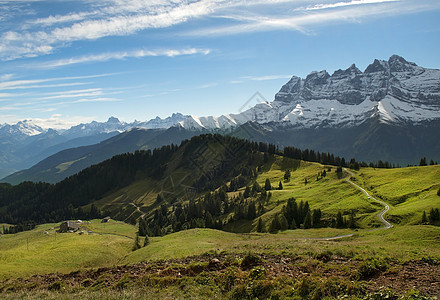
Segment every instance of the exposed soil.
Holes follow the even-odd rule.
[[[115,286],[124,276],[134,281],[139,280],[145,276],[167,277],[171,278],[194,277],[203,272],[207,272],[212,275],[224,273],[230,266],[236,266],[244,272],[251,270],[255,266],[263,267],[271,278],[286,276],[298,280],[302,278],[312,276],[322,278],[338,278],[347,280],[356,280],[356,274],[362,262],[336,256],[309,258],[298,258],[286,256],[265,255],[253,256],[258,259],[243,259],[243,256],[229,254],[223,255],[211,254],[170,260],[138,263],[136,264],[79,271],[66,274],[55,274],[35,275],[26,279],[6,280],[0,283],[0,292],[7,290],[30,289],[37,287],[50,290],[55,284],[61,282],[68,287],[89,287],[98,284],[102,288]],[[410,261],[405,263],[389,262],[387,269],[363,281],[364,286],[369,293],[373,293],[385,288],[389,288],[396,293],[402,295],[411,290],[416,290],[427,296],[440,296],[440,265],[435,262],[417,261]]]

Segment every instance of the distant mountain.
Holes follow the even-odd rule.
[[[125,131],[135,128],[154,129],[165,129],[170,127],[185,119],[187,116],[177,113],[164,119],[157,117],[151,120],[143,122],[137,121],[130,123],[123,122],[114,117],[110,117],[106,122],[99,122],[93,121],[90,123],[80,124],[72,127],[67,130],[44,129],[31,120],[20,121],[16,124],[10,125],[8,124],[0,125],[0,179],[19,170],[27,169],[44,159],[60,151],[67,149],[96,144]]]
[[[51,183],[55,183],[60,181],[69,176],[73,175],[90,166],[99,163],[116,155],[124,153],[157,148],[164,145],[179,144],[184,139],[192,138],[197,132],[185,130],[180,126],[174,126],[167,129],[150,129],[134,128],[112,137],[106,140],[96,144],[74,148],[66,149],[50,156],[28,169],[17,172],[2,179],[3,182],[17,184],[23,181],[32,181],[36,182],[41,181]]]
[[[341,156],[367,162],[381,160],[402,165],[418,163],[421,157],[440,161],[440,70],[423,68],[394,54],[388,61],[376,60],[362,72],[354,64],[345,70],[337,70],[331,75],[324,71],[310,73],[305,79],[294,76],[276,94],[273,101],[260,103],[238,114],[202,117],[177,113],[165,119],[157,118],[144,122],[124,123],[113,117],[106,122],[93,122],[75,126],[65,131],[44,130],[29,121],[0,126],[0,177],[35,165],[28,170],[18,172],[5,180],[16,183],[22,180],[45,180],[55,182],[88,166],[120,153],[180,142],[184,138],[208,132],[227,134],[251,140],[273,143],[280,147],[289,146],[328,152]],[[132,144],[136,138],[124,145],[117,144],[125,142],[122,138],[125,132],[135,128],[153,130],[141,138],[142,142]],[[64,152],[56,152],[87,145],[91,148],[74,149]],[[153,133],[161,132],[151,140]],[[126,133],[133,136],[135,131]],[[112,139],[103,142],[107,137]]]

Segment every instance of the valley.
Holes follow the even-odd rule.
[[[132,247],[139,227],[111,219],[108,223],[101,223],[99,219],[83,225],[86,233],[54,234],[59,223],[38,225],[34,230],[0,236],[0,249],[2,264],[0,271],[2,297],[23,298],[43,295],[56,298],[62,293],[67,298],[79,296],[86,298],[100,297],[136,299],[140,294],[182,298],[193,297],[228,298],[277,295],[282,298],[301,297],[319,298],[347,295],[354,299],[390,295],[414,295],[437,296],[440,290],[437,276],[440,272],[439,226],[421,225],[422,213],[440,205],[439,188],[440,167],[436,166],[384,169],[362,168],[358,171],[345,169],[342,176],[337,176],[336,167],[274,155],[263,164],[254,181],[263,186],[268,178],[274,187],[281,181],[283,190],[272,189],[270,198],[265,204],[265,212],[252,220],[238,220],[227,224],[223,231],[209,228],[193,228],[159,236],[150,236],[148,245],[132,252]],[[148,219],[160,206],[156,205],[157,192],[180,197],[185,202],[188,196],[185,168],[179,163],[177,151],[174,159],[170,160],[162,180],[142,179],[106,195],[93,203],[101,209],[114,212],[119,208],[118,218],[128,221],[143,215]],[[267,228],[275,215],[279,215],[293,195],[297,202],[307,201],[311,208],[319,207],[325,219],[341,211],[346,218],[355,210],[357,228],[319,228],[282,230],[277,233],[257,233],[258,218],[262,219]],[[391,208],[383,217],[394,226],[387,228],[377,216],[385,208],[373,199],[386,202]],[[228,193],[228,199],[245,192],[245,186]],[[289,168],[291,175],[289,181],[283,178]],[[323,170],[327,171],[325,176],[319,176]],[[368,192],[370,199],[359,187]]]

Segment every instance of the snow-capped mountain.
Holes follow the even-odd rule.
[[[155,129],[169,128],[188,117],[178,113],[169,117],[162,119],[158,117],[149,121],[143,122],[136,121],[131,123],[124,122],[114,117],[110,117],[106,122],[101,122],[93,121],[89,123],[81,124],[72,127],[66,130],[57,130],[50,128],[43,128],[37,125],[37,123],[31,120],[21,121],[12,125],[8,124],[0,125],[0,178],[22,169],[30,167],[49,156],[66,149],[96,144],[121,133],[134,128]]]
[[[354,64],[345,70],[337,70],[331,75],[324,71],[310,73],[305,79],[294,76],[287,82],[275,96],[274,102],[268,103],[260,103],[249,109],[239,114],[233,114],[216,117],[207,117],[197,118],[193,116],[181,122],[182,126],[188,129],[215,129],[240,125],[250,121],[262,124],[270,124],[283,127],[306,128],[337,128],[357,126],[372,118],[378,117],[381,122],[392,123],[396,125],[415,124],[440,119],[440,70],[423,68],[396,55],[392,55],[388,61],[376,60],[362,72]]]
[[[45,130],[30,120],[24,120],[12,125],[8,124],[6,124],[0,125],[0,136],[14,135],[19,136],[19,135],[32,136],[40,134],[44,132]]]
[[[168,128],[184,120],[189,117],[180,113],[173,113],[172,115],[168,117],[163,119],[157,116],[157,117],[148,121],[144,122],[135,121],[135,122],[129,125],[132,127],[142,128],[147,129],[159,129]]]

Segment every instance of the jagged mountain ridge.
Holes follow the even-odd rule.
[[[378,117],[383,122],[401,126],[405,124],[419,124],[428,121],[440,119],[440,70],[423,68],[396,55],[392,55],[388,61],[376,60],[362,72],[354,64],[345,70],[337,70],[331,75],[324,71],[310,73],[305,79],[294,76],[285,84],[275,96],[274,101],[269,103],[260,103],[246,111],[239,114],[231,114],[218,117],[205,117],[199,118],[192,116],[181,122],[182,126],[188,129],[213,129],[224,128],[226,123],[233,127],[251,121],[260,124],[274,124],[278,126],[296,128],[313,128],[348,127],[357,126],[372,118]]]
[[[345,70],[337,70],[331,75],[324,71],[311,73],[304,79],[294,76],[285,84],[275,96],[272,102],[259,103],[242,113],[205,117],[187,116],[177,113],[165,119],[157,118],[144,122],[124,123],[113,117],[106,122],[94,122],[78,125],[62,132],[48,130],[35,136],[35,132],[44,129],[33,126],[32,121],[24,121],[14,127],[10,125],[0,126],[0,133],[5,132],[10,134],[3,137],[4,142],[1,147],[0,178],[31,166],[57,152],[65,149],[96,144],[106,139],[136,127],[151,129],[172,127],[189,137],[204,132],[214,132],[233,135],[253,140],[270,142],[281,146],[293,146],[331,152],[337,155],[367,161],[388,160],[403,165],[416,163],[423,156],[428,156],[436,160],[440,160],[439,126],[440,122],[440,70],[423,68],[394,54],[388,61],[376,60],[362,72],[354,64]],[[181,140],[177,135],[161,134],[159,140],[153,144],[163,145]],[[39,155],[29,156],[29,147],[39,150]],[[15,166],[16,170],[5,167],[4,161],[10,164],[5,166]],[[14,146],[24,144],[18,151]],[[87,160],[81,160],[84,168]],[[62,177],[55,177],[54,182]],[[67,162],[75,160],[63,160]]]

